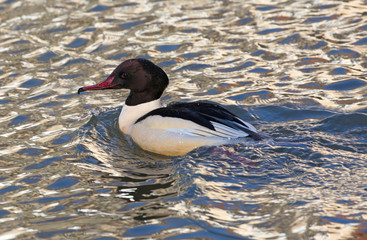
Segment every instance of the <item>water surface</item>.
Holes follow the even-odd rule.
[[[295,239],[365,239],[367,235],[366,207],[367,97],[366,73],[367,31],[366,3],[362,1],[147,1],[64,1],[1,1],[0,6],[0,172],[0,239],[7,239]],[[144,152],[118,130],[117,118],[127,91],[104,91],[76,95],[79,87],[102,81],[122,60],[136,57],[148,58],[161,66],[170,77],[170,84],[164,95],[164,102],[206,100],[218,102],[251,123],[274,140],[259,143],[200,148],[183,157],[169,158]]]

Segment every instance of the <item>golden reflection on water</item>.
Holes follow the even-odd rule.
[[[0,172],[0,205],[1,239],[25,238],[94,237],[99,234],[118,238],[122,236],[141,237],[146,233],[133,230],[143,222],[149,226],[168,226],[164,230],[153,232],[157,238],[206,231],[202,224],[170,225],[165,216],[206,222],[209,227],[227,229],[227,234],[252,238],[301,239],[345,239],[365,237],[365,153],[366,145],[364,121],[366,112],[367,22],[364,1],[178,1],[107,1],[1,1],[0,6]],[[124,58],[149,57],[167,72],[171,81],[164,98],[165,102],[185,100],[210,100],[248,110],[248,118],[263,131],[275,138],[307,142],[300,146],[285,147],[277,145],[249,148],[239,154],[248,160],[238,168],[233,167],[237,160],[222,158],[206,161],[205,151],[177,160],[178,164],[143,152],[117,132],[114,120],[118,115],[117,109],[127,95],[127,91],[110,91],[76,95],[77,88],[102,81]],[[264,183],[258,179],[271,179]]]

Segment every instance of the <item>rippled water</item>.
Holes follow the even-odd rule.
[[[367,63],[367,7],[365,1],[127,1],[25,1],[8,0],[0,2],[0,139],[0,239],[183,239],[366,239],[367,235],[367,99],[366,73]],[[76,95],[77,88],[103,80],[122,60],[136,57],[148,58],[162,67],[172,79],[164,97],[165,102],[178,101],[211,100],[225,105],[275,140],[246,145],[200,148],[183,157],[167,158],[142,151],[118,131],[116,120],[127,91],[105,91]]]

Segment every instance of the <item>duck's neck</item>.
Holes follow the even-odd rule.
[[[125,102],[125,105],[131,106],[135,106],[147,103],[159,99],[160,95],[158,95],[152,91],[146,91],[148,90],[142,91],[135,91],[131,90],[130,93]]]
[[[121,111],[119,118],[119,127],[122,132],[129,135],[131,133],[131,129],[135,122],[141,117],[153,110],[162,107],[160,100],[161,99],[159,99],[151,101],[135,105],[130,105],[125,102]]]

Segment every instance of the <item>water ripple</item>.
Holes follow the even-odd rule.
[[[278,1],[274,2],[182,1],[119,2],[115,1],[94,2],[26,1],[9,1],[0,2],[0,117],[1,127],[0,140],[0,205],[1,239],[66,238],[110,239],[133,238],[177,239],[188,238],[235,239],[311,239],[330,238],[361,239],[366,236],[366,163],[367,141],[366,134],[367,94],[365,70],[367,66],[365,54],[367,22],[364,3],[360,1]],[[127,91],[110,91],[76,95],[77,88],[102,81],[121,60],[135,57],[151,59],[164,69],[170,77],[170,84],[163,98],[164,102],[206,100],[219,102],[272,138],[264,142],[200,148],[183,157],[169,158],[145,152],[119,131],[116,120]]]

